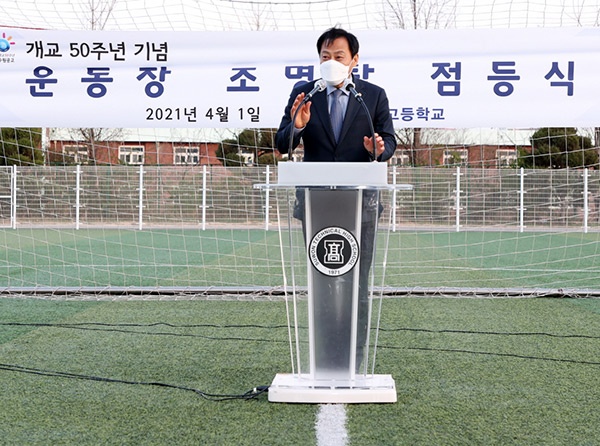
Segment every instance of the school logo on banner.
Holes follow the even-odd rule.
[[[353,234],[345,229],[340,227],[329,227],[321,230],[313,237],[309,246],[309,257],[314,268],[325,275],[334,277],[343,275],[352,270],[356,264],[359,258],[359,245]]]
[[[3,53],[7,52],[11,49],[11,45],[14,45],[15,43],[13,40],[12,36],[8,35],[7,37],[7,34],[3,32],[1,37],[0,38],[0,52],[4,52]]]
[[[15,62],[15,53],[14,48],[15,42],[12,36],[4,32],[0,33],[0,64],[13,63]]]

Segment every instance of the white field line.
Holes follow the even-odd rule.
[[[317,446],[348,446],[348,433],[346,429],[346,409],[344,404],[320,404],[315,426],[316,430]]]

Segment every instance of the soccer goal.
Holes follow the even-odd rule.
[[[279,163],[301,160],[301,150],[289,157],[273,149],[277,123],[268,119],[263,127],[254,122],[269,115],[267,110],[246,102],[238,109],[226,110],[218,104],[203,109],[154,107],[150,112],[161,124],[144,128],[3,126],[9,119],[0,112],[0,290],[5,293],[180,294],[190,293],[277,296],[285,292],[279,235],[279,210],[289,205],[290,196],[252,187],[276,181]],[[380,225],[389,230],[384,292],[391,295],[592,296],[600,295],[600,219],[599,130],[587,121],[557,126],[545,106],[528,105],[524,110],[536,124],[447,127],[439,121],[440,112],[417,103],[392,105],[399,148],[388,162],[388,183],[410,183],[414,189],[388,191]],[[151,2],[50,2],[24,0],[0,5],[0,71],[11,69],[12,45],[29,32],[64,31],[148,32],[154,35],[174,31],[218,33],[251,37],[263,33],[296,33],[309,36],[309,57],[317,58],[313,41],[324,30],[336,24],[364,36],[364,60],[369,54],[383,66],[385,57],[372,45],[385,30],[419,36],[435,32],[521,31],[530,29],[563,30],[579,27],[588,31],[598,26],[597,7],[587,3],[561,0],[543,2],[502,0],[493,2],[459,0],[400,2],[358,0],[290,2],[155,1]],[[583,66],[573,57],[546,60],[540,78],[556,96],[551,105],[561,107],[585,88]],[[467,88],[468,60],[428,60],[429,78],[436,75],[435,94],[449,96]],[[517,63],[490,59],[490,71],[482,79],[496,97],[507,97],[527,83]],[[37,47],[33,38],[28,54],[40,51],[39,66],[50,68],[52,46]],[[101,57],[92,44],[69,49],[91,64]],[[477,123],[494,110],[476,111],[464,107],[463,115]],[[158,96],[161,76],[169,77],[168,70],[152,72],[156,79],[146,92]],[[289,93],[287,87],[280,94],[272,115],[281,116]],[[185,128],[164,124],[168,112],[187,122]],[[139,46],[159,59],[166,47]],[[240,128],[226,122],[241,114],[248,124]],[[119,45],[105,47],[113,59],[121,56]],[[93,85],[92,94],[100,95],[107,84]],[[41,68],[35,81],[52,76]],[[392,84],[385,84],[393,101],[396,93]],[[358,75],[370,74],[367,61]],[[61,113],[46,113],[48,123]],[[497,122],[511,122],[504,113]],[[190,123],[210,119],[211,125]],[[404,77],[406,69],[392,74]]]

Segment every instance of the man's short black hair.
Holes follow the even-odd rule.
[[[341,28],[333,27],[323,33],[319,38],[317,42],[317,46],[318,54],[320,54],[322,49],[323,45],[327,46],[331,44],[334,40],[341,37],[346,39],[348,43],[351,52],[351,56],[354,57],[358,53],[359,49],[359,43],[357,38],[351,33]]]

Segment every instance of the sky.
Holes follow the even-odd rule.
[[[93,21],[99,26],[102,8],[114,1],[112,16],[104,25],[105,29],[126,30],[183,30],[206,31],[229,30],[319,30],[336,24],[353,29],[378,29],[398,26],[394,13],[389,11],[389,4],[393,5],[395,13],[401,12],[411,28],[412,22],[409,11],[411,0],[213,0],[20,0],[0,2],[0,26],[17,26],[50,29],[90,29]],[[495,28],[576,26],[599,26],[600,0],[416,0],[420,9],[418,27]],[[94,20],[92,20],[92,10],[96,11]],[[387,4],[388,12],[384,13]]]

